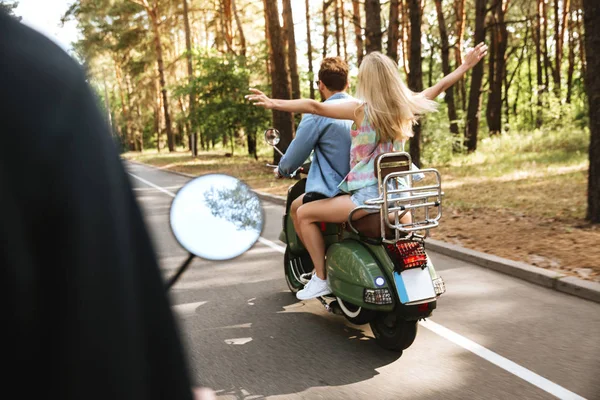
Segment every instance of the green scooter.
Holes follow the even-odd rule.
[[[326,245],[326,266],[329,283],[333,294],[318,298],[327,310],[344,316],[352,323],[358,325],[369,324],[377,341],[383,348],[401,352],[409,347],[415,339],[419,320],[429,317],[437,306],[437,298],[446,291],[444,281],[436,272],[424,249],[426,238],[430,229],[437,227],[442,214],[441,207],[442,194],[440,173],[434,169],[412,170],[410,154],[403,152],[381,154],[375,161],[375,170],[379,183],[379,197],[367,201],[365,205],[352,210],[345,224],[319,223]],[[287,284],[292,293],[298,292],[308,281],[313,270],[313,265],[309,255],[296,233],[290,214],[290,208],[293,201],[305,191],[306,178],[302,178],[289,188],[282,230],[279,239],[287,245],[284,257],[284,271]],[[279,133],[275,128],[265,130],[265,140],[278,151]],[[352,216],[358,209],[367,209],[373,213],[358,220],[353,220]],[[309,165],[305,164],[293,174],[308,173]],[[401,218],[409,212],[412,218],[410,223],[400,223]],[[418,175],[426,177],[417,184],[412,181]],[[397,184],[401,178],[405,185]]]

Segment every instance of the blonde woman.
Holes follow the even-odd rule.
[[[401,79],[396,63],[388,57],[378,52],[369,53],[363,60],[359,69],[356,96],[356,101],[335,104],[323,103],[308,99],[288,100],[271,99],[259,90],[251,89],[252,94],[245,97],[257,105],[265,108],[297,113],[315,114],[332,118],[354,121],[351,132],[352,140],[350,159],[350,171],[338,188],[348,194],[301,205],[297,212],[298,227],[305,246],[310,255],[315,267],[315,273],[305,288],[297,293],[298,299],[304,300],[321,296],[331,293],[326,278],[324,241],[319,228],[314,222],[343,223],[347,218],[349,213],[356,207],[364,204],[365,200],[378,196],[377,180],[374,173],[374,159],[378,154],[399,150],[412,135],[412,126],[416,123],[419,116],[436,109],[435,98],[461,78],[465,73],[476,65],[487,53],[487,46],[481,43],[466,54],[462,65],[435,85],[419,93],[411,92]],[[360,210],[353,215],[356,220],[368,214],[366,210]]]

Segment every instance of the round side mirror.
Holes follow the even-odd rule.
[[[272,146],[276,146],[280,141],[280,133],[277,129],[273,128],[269,128],[264,132],[265,140],[268,144]]]
[[[173,234],[179,243],[188,251],[194,255],[209,260],[228,260],[240,255],[252,247],[258,239],[263,228],[264,218],[259,198],[246,184],[231,176],[219,174],[208,174],[195,179],[187,183],[177,194],[171,205],[170,216],[170,223]]]

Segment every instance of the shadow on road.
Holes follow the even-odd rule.
[[[301,392],[311,387],[345,385],[366,380],[378,374],[376,370],[397,360],[400,354],[382,349],[375,343],[368,326],[358,327],[347,325],[343,317],[326,314],[316,301],[299,303],[290,292],[255,294],[251,303],[244,296],[224,297],[221,303],[210,302],[197,308],[195,315],[184,317],[185,330],[189,341],[193,342],[192,361],[193,370],[201,383],[217,390],[219,395],[226,395],[236,399],[258,399],[273,395],[281,395]],[[243,292],[254,293],[265,289],[264,283],[244,285]],[[226,344],[226,340],[235,338],[253,338],[250,342],[240,345]],[[218,328],[202,326],[203,316],[212,318],[210,325]],[[212,295],[203,290],[203,297],[213,297]],[[228,310],[228,315],[218,315],[224,310]]]

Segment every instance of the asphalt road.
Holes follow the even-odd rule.
[[[277,240],[284,207],[263,202],[266,221],[261,241],[245,254],[231,261],[211,262],[197,258],[171,292],[173,306],[178,316],[194,379],[216,390],[220,399],[512,399],[578,398],[600,399],[600,305],[441,255],[430,253],[436,268],[446,281],[447,291],[440,299],[431,319],[421,324],[415,343],[398,358],[396,354],[379,348],[368,325],[358,327],[347,323],[344,317],[328,314],[317,300],[300,302],[288,291],[283,275],[282,243]],[[139,165],[127,164],[133,184],[166,278],[185,260],[187,254],[176,242],[169,228],[169,209],[173,196],[188,178]]]

